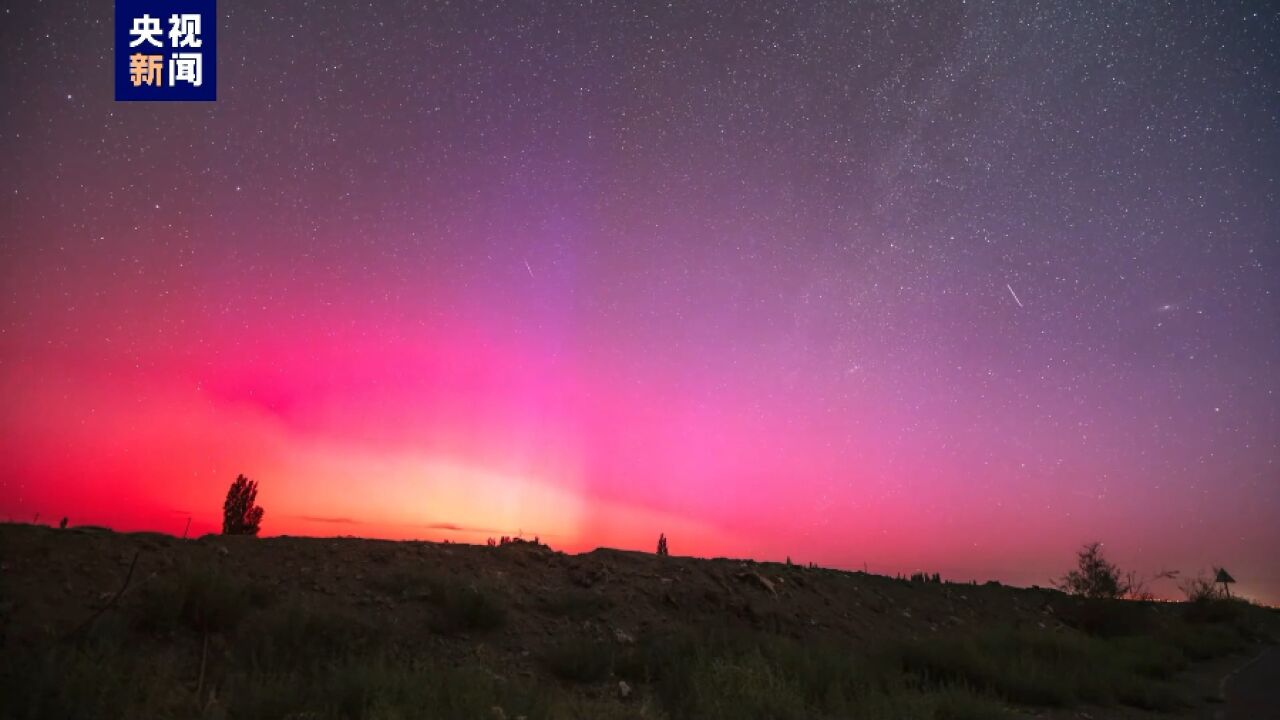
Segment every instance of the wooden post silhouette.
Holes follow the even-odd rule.
[[[1232,576],[1223,568],[1217,568],[1216,573],[1215,582],[1221,584],[1223,588],[1224,596],[1230,599],[1229,584],[1236,582]]]

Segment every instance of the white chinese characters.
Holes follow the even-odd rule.
[[[200,48],[202,44],[200,37],[201,31],[201,16],[197,14],[173,14],[170,18],[170,28],[169,36],[173,48],[186,47]]]
[[[145,85],[156,87],[162,86],[175,87],[181,82],[197,88],[203,84],[203,53],[196,50],[202,47],[201,28],[201,15],[197,13],[175,13],[169,17],[169,47],[174,51],[166,58],[160,54],[145,54],[140,46],[145,44],[157,48],[166,48],[163,39],[165,35],[159,18],[146,14],[134,19],[129,33],[132,38],[130,48],[139,47],[138,52],[130,56],[130,79],[134,87]],[[163,75],[167,72],[167,84]]]
[[[163,42],[156,37],[162,35],[162,31],[159,18],[152,17],[148,14],[144,14],[141,18],[134,18],[129,34],[135,38],[130,43],[130,47],[136,47],[145,42],[155,47],[163,47]]]
[[[189,83],[196,88],[202,85],[202,55],[198,53],[174,53],[170,59],[169,68],[170,86],[180,81]]]

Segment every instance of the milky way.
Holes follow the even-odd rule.
[[[1280,282],[1280,14],[1249,2],[1187,8],[1148,3],[427,3],[221,2],[216,103],[114,103],[110,4],[53,0],[4,8],[0,201],[0,514],[173,531],[215,529],[224,489],[239,471],[261,481],[266,533],[350,534],[482,541],[487,534],[536,534],[570,551],[604,544],[646,549],[665,531],[674,554],[734,555],[1043,585],[1068,564],[1078,543],[1099,539],[1122,565],[1148,572],[1227,565],[1247,595],[1280,602],[1273,556],[1280,543]]]

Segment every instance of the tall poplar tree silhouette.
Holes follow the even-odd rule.
[[[264,512],[262,507],[255,505],[258,488],[258,483],[241,474],[235,480],[228,491],[224,505],[223,535],[257,535]]]

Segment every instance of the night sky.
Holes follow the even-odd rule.
[[[1098,539],[1124,568],[1194,572],[1225,564],[1245,595],[1280,603],[1280,187],[1280,13],[1259,3],[699,2],[220,2],[216,103],[117,103],[112,99],[112,3],[51,1],[6,4],[0,26],[0,516],[170,531],[215,532],[226,487],[241,471],[260,481],[265,534],[353,535],[474,541],[519,531],[571,552],[604,545],[650,550],[664,531],[674,554],[724,555],[1044,585],[1068,567],[1078,544]]]

